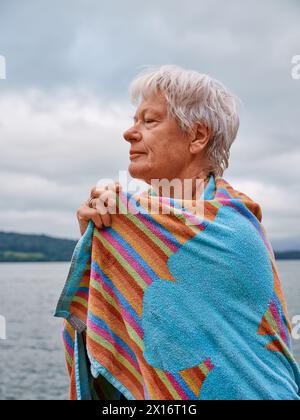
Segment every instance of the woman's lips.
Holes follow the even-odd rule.
[[[144,155],[144,153],[131,153],[130,155],[130,159],[134,159],[142,155]]]

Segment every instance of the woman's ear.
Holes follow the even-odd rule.
[[[207,144],[210,139],[211,132],[207,126],[202,124],[198,124],[195,129],[194,132],[190,145],[190,149],[191,153],[197,154],[205,149]]]

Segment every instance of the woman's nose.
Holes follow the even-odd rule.
[[[142,140],[141,139],[141,134],[135,127],[131,127],[131,128],[125,131],[123,135],[124,139],[129,142],[136,141]]]

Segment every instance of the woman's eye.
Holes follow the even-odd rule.
[[[157,122],[155,120],[145,120],[145,123],[150,123]]]

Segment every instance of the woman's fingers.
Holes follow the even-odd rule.
[[[98,198],[103,191],[105,190],[104,188],[100,188],[95,186],[96,187],[93,187],[90,193],[91,198]]]
[[[99,199],[97,199],[95,205],[95,210],[101,219],[104,226],[108,227],[111,225],[112,219],[111,221],[111,216],[108,211],[103,202]]]
[[[77,213],[77,217],[79,224],[81,234],[83,235],[86,230],[87,227],[90,220],[92,220],[97,228],[101,229],[103,225],[102,226],[102,221],[100,216],[96,210],[89,207],[85,204],[84,204],[78,209]]]
[[[116,214],[116,194],[115,190],[110,189],[112,190],[98,190],[97,195],[99,196],[91,201],[91,206],[95,209],[97,209],[100,215],[112,214]]]
[[[95,198],[96,206],[97,210],[102,214],[106,214],[107,212],[112,213],[112,214],[116,212],[115,205],[116,207],[116,193],[113,191],[109,190],[105,190],[96,200]]]
[[[94,199],[92,203],[94,208],[98,213],[104,225],[104,226],[108,227],[110,226],[112,222],[111,215],[110,213],[114,213],[112,206],[112,199],[110,195],[111,192],[107,191],[106,190],[98,199]]]
[[[114,182],[116,183],[108,184],[106,188],[109,190],[114,191],[117,193],[121,191],[122,189],[122,187],[120,183],[118,182]]]
[[[88,223],[91,220],[93,220],[96,226],[100,228],[102,224],[101,218],[96,209],[91,208],[86,205],[84,205],[78,210],[77,215],[78,219],[79,219]]]
[[[112,222],[111,214],[116,214],[116,193],[120,192],[122,188],[118,182],[116,182],[103,187],[93,187],[90,194],[92,199],[89,203],[86,203],[81,206],[77,212],[77,216],[80,228],[81,234],[83,235],[87,227],[90,220],[92,220],[97,228],[99,229],[103,228],[103,226],[107,227],[111,226]]]
[[[116,182],[114,183],[108,184],[107,186],[99,187],[96,186],[92,188],[91,193],[92,194],[90,194],[92,198],[99,198],[103,193],[103,192],[107,191],[107,190],[116,192],[117,193],[121,191],[122,189],[122,187],[120,183]]]
[[[94,216],[94,212],[98,215],[97,220],[99,220],[100,218],[102,224],[106,227],[112,226],[111,225],[112,221],[111,214],[115,214],[116,203],[113,195],[114,193],[110,191],[106,191],[102,193],[101,197],[93,199],[90,204],[92,208],[93,214]]]
[[[96,214],[92,217],[92,219],[95,225],[98,229],[102,229],[103,225],[103,222],[99,214],[98,213]]]

